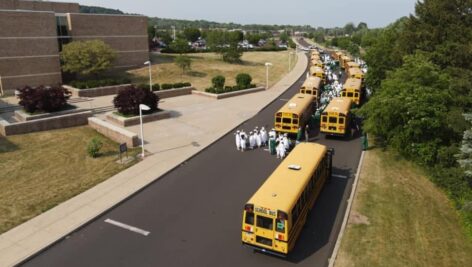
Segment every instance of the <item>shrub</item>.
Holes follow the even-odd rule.
[[[99,138],[98,137],[94,137],[88,144],[87,148],[87,152],[90,157],[95,158],[99,156],[99,152],[101,149],[103,145],[103,144]]]
[[[241,89],[246,89],[250,87],[252,81],[252,77],[249,74],[245,73],[241,73],[236,76],[236,83],[239,87]]]
[[[139,115],[139,104],[144,104],[150,107],[150,111],[143,111],[143,113],[151,113],[158,110],[158,105],[159,97],[154,93],[149,91],[149,88],[145,89],[141,88],[137,88],[134,86],[128,86],[128,87],[121,89],[116,96],[113,101],[115,107],[121,114],[126,115]]]
[[[71,81],[69,84],[73,87],[80,89],[84,89],[91,88],[109,86],[124,84],[127,84],[131,82],[128,78],[120,78],[116,79],[111,79],[93,80],[77,81],[79,80]]]
[[[191,85],[191,83],[189,82],[184,82],[183,85],[185,87],[190,87]]]
[[[161,85],[162,90],[172,89],[173,88],[173,84],[171,84],[165,83]]]
[[[225,81],[225,77],[221,75],[218,75],[212,78],[212,83],[214,88],[218,88],[220,89],[224,88]]]
[[[149,91],[150,89],[150,88],[149,84],[145,83],[139,83],[141,84],[136,84],[134,85],[136,88],[145,89]],[[152,85],[152,91],[159,91],[160,89],[160,85],[157,83],[156,83]]]
[[[255,88],[258,86],[255,84],[250,84],[249,88]]]
[[[40,86],[36,88],[28,87],[29,86],[19,89],[18,88],[19,93],[18,97],[20,98],[19,105],[21,105],[27,112],[32,113],[36,111],[53,112],[61,110],[66,107],[68,98],[69,99],[71,92],[62,87],[48,87]]]

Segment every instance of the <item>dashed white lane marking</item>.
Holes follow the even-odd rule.
[[[268,149],[262,149],[265,151],[271,151]]]
[[[285,101],[286,102],[290,100],[288,99],[278,99],[281,101]]]
[[[332,174],[333,177],[342,178],[343,179],[347,179],[348,177],[344,175]]]
[[[150,234],[150,232],[148,231],[143,230],[136,227],[131,226],[114,220],[107,218],[104,222],[114,225],[127,230],[140,234],[146,236]]]

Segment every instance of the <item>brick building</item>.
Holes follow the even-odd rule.
[[[4,92],[10,93],[15,89],[27,85],[31,86],[60,84],[62,80],[59,55],[62,45],[75,40],[85,40],[100,39],[112,47],[117,53],[117,58],[114,63],[114,68],[129,68],[141,65],[149,59],[147,35],[147,18],[143,16],[87,14],[79,13],[79,4],[73,3],[67,3],[15,0],[0,0],[0,77]]]

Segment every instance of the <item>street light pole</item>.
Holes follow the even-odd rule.
[[[266,69],[266,91],[269,87],[269,66],[272,66],[272,63],[268,62],[265,63]]]
[[[142,110],[150,110],[150,107],[146,106],[148,105],[140,104],[139,107],[140,124],[141,140],[142,152],[141,156],[144,160],[145,155],[144,148],[144,140],[143,129],[142,114]]]
[[[150,61],[146,61],[145,63],[144,61],[144,65],[148,65],[149,77],[149,86],[151,93],[152,91],[152,83],[151,68],[151,63]]]

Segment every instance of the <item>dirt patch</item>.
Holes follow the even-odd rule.
[[[357,212],[353,211],[354,212],[351,212],[349,219],[349,224],[354,224],[356,225],[361,224],[366,225],[370,225],[369,218]]]

